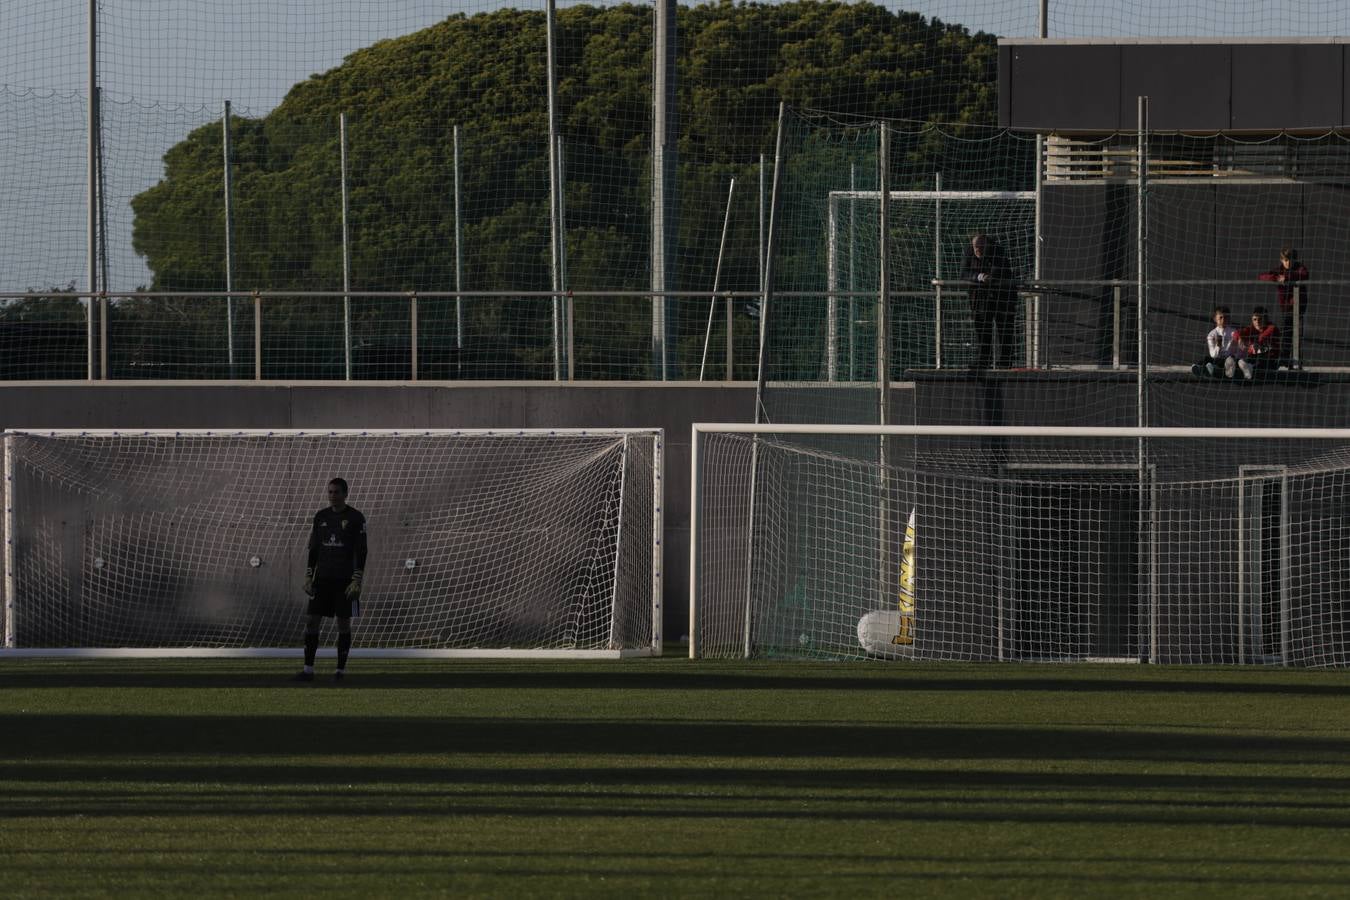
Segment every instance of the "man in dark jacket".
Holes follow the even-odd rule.
[[[996,365],[1000,368],[1008,368],[1015,357],[1016,282],[1012,268],[1001,246],[991,236],[981,233],[974,236],[965,252],[963,266],[964,280],[969,283],[969,296],[978,345],[977,368],[986,369]]]

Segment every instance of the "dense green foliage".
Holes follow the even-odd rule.
[[[245,288],[332,289],[341,283],[337,118],[344,111],[352,121],[350,157],[354,281],[359,288],[441,290],[453,287],[452,125],[461,127],[466,288],[535,291],[549,287],[544,14],[505,9],[469,17],[457,15],[431,28],[354,53],[342,66],[296,85],[278,108],[262,120],[235,121],[237,249],[235,284]],[[886,117],[941,123],[991,123],[995,117],[996,45],[991,37],[878,5],[810,2],[680,7],[678,95],[681,195],[697,196],[709,186],[719,202],[729,173],[751,179],[761,154],[772,153],[778,102],[862,121]],[[559,11],[558,118],[566,149],[569,283],[581,289],[645,288],[650,128],[651,8],[643,4],[600,8],[579,5]],[[164,180],[135,199],[135,246],[153,270],[156,290],[201,289],[223,285],[220,130],[214,124],[197,130],[166,153]],[[690,216],[681,237],[681,256],[708,262],[685,273],[700,286],[710,282],[719,224]]]

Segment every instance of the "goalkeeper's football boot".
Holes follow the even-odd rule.
[[[315,678],[315,674],[311,671],[302,670],[295,675],[293,680],[299,682],[312,682]]]

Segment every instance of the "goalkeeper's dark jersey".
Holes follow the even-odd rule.
[[[315,514],[308,546],[308,567],[313,570],[314,579],[349,579],[355,570],[364,570],[367,556],[367,541],[364,515],[348,505],[340,513],[328,506]]]

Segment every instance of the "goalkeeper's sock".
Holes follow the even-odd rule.
[[[312,672],[318,647],[319,637],[319,631],[306,631],[304,634],[304,647],[305,669]]]
[[[337,670],[345,670],[348,657],[352,641],[352,636],[350,632],[340,632],[337,641]]]

